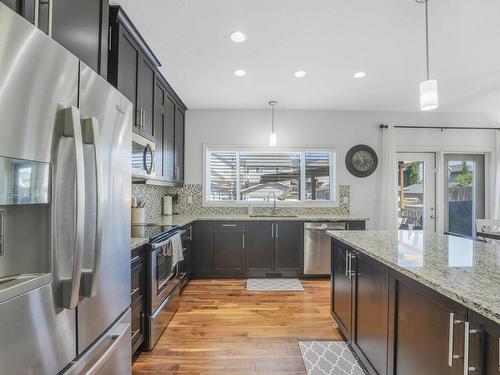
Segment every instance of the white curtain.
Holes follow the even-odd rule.
[[[493,219],[500,220],[500,130],[495,130],[495,143],[496,147],[495,152],[495,161],[494,159],[495,171],[494,176],[495,181],[494,185],[493,210]]]
[[[382,130],[382,145],[381,168],[381,176],[379,182],[380,203],[379,212],[379,220],[378,225],[380,230],[394,230],[398,229],[397,198],[397,162],[395,146],[395,130],[393,126],[389,125],[388,128]]]

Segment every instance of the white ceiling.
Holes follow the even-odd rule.
[[[424,6],[412,0],[128,0],[111,0],[123,7],[162,62],[162,72],[189,108],[266,108],[270,99],[278,100],[278,108],[299,109],[389,110],[415,111],[419,108],[419,82],[425,79]],[[431,78],[438,79],[440,111],[500,111],[500,0],[430,0],[430,58]],[[247,34],[247,41],[239,44],[230,41],[229,34],[236,29]],[[367,71],[367,78],[355,80],[351,77],[356,71]],[[297,79],[292,74],[299,69],[308,72],[305,78]],[[246,77],[235,77],[232,72],[239,68],[246,70]]]

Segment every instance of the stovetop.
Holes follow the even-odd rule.
[[[173,231],[179,227],[175,225],[169,225],[147,224],[133,224],[131,227],[131,236],[139,238],[149,238],[150,242],[152,242],[157,238],[162,236],[167,233]]]

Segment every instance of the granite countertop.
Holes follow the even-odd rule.
[[[201,214],[197,215],[181,215],[163,216],[151,222],[161,225],[175,225],[182,226],[187,225],[197,220],[204,220],[245,221],[304,221],[319,222],[326,221],[324,222],[345,221],[365,221],[369,219],[365,217],[346,216],[324,215],[309,215],[287,216],[260,216],[238,215],[206,215]]]
[[[329,235],[349,245],[353,248],[370,257],[438,292],[443,295],[500,324],[500,244],[479,242],[464,238],[429,232],[414,231],[328,231]]]
[[[131,240],[131,250],[133,250],[138,247],[139,247],[149,242],[149,238],[142,238],[132,237]]]

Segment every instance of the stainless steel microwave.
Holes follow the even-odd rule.
[[[155,155],[155,143],[135,133],[132,133],[132,177],[142,179],[150,179],[155,177],[155,167],[154,163]]]

